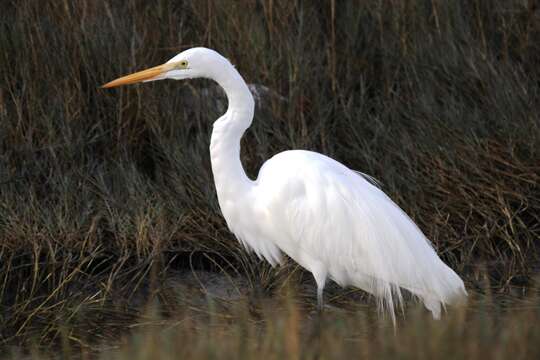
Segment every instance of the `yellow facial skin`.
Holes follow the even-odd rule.
[[[130,84],[151,80],[166,72],[175,69],[182,70],[188,68],[188,60],[182,60],[177,62],[171,63],[167,63],[144,70],[128,75],[118,78],[101,86],[103,88],[110,88]]]

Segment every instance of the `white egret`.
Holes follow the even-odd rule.
[[[243,245],[274,266],[281,263],[283,252],[313,274],[317,285],[318,306],[322,308],[324,284],[328,277],[342,286],[351,285],[373,294],[395,319],[395,307],[402,302],[400,287],[420,298],[436,319],[440,317],[441,306],[464,299],[467,293],[460,277],[439,258],[429,241],[411,219],[385,194],[359,173],[326,156],[315,152],[300,150],[285,151],[274,156],[263,165],[256,180],[247,178],[240,159],[240,143],[242,135],[251,124],[254,113],[254,99],[241,75],[227,59],[211,49],[203,48],[192,48],[177,55],[162,65],[122,77],[102,86],[108,88],[133,83],[167,79],[209,78],[217,82],[224,90],[228,99],[228,111],[214,122],[210,144],[211,162],[219,204],[229,228]]]

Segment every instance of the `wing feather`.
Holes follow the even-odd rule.
[[[340,284],[356,286],[378,297],[394,318],[394,309],[402,302],[401,287],[420,297],[435,317],[439,317],[441,305],[452,303],[466,294],[462,280],[437,255],[430,242],[412,220],[383,192],[360,174],[321,154],[297,150],[282,153],[269,160],[261,170],[258,180],[258,206],[270,215],[265,234],[282,250],[308,270],[323,266],[331,278]]]

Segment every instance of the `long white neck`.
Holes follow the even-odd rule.
[[[253,183],[247,176],[241,163],[240,154],[240,143],[242,135],[251,124],[254,112],[254,99],[245,82],[235,68],[227,62],[227,66],[212,77],[224,89],[228,99],[228,111],[214,123],[210,146],[211,164],[220,206],[224,211],[225,201],[240,199],[242,195],[247,194]]]

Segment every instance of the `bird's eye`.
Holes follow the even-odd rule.
[[[183,69],[187,68],[188,64],[188,61],[184,60],[182,60],[178,62],[178,68]]]

